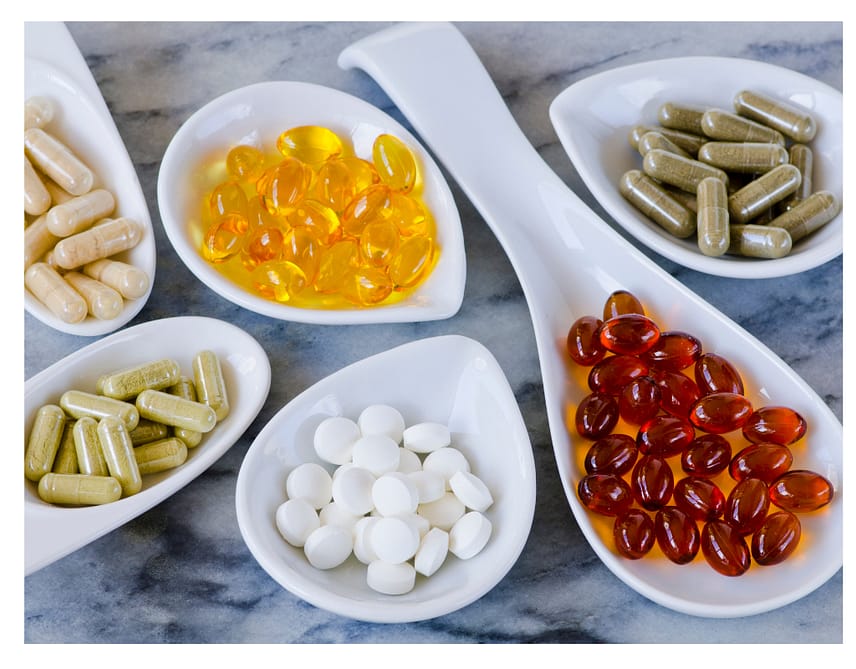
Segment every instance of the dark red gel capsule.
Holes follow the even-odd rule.
[[[750,401],[743,395],[733,393],[719,392],[702,396],[692,407],[688,416],[694,426],[708,433],[721,434],[733,431],[742,428],[746,423],[753,412],[753,407]]]
[[[686,513],[675,507],[667,507],[657,511],[654,521],[654,530],[658,545],[668,559],[677,564],[685,564],[691,562],[697,554],[700,546],[700,534],[695,521]]]
[[[735,454],[729,466],[729,473],[734,480],[738,481],[748,478],[758,478],[768,484],[789,470],[793,461],[792,453],[787,446],[771,443],[750,444]]]
[[[587,438],[597,439],[610,433],[617,423],[619,415],[617,401],[612,396],[600,393],[591,393],[583,399],[577,408],[575,418],[575,426],[580,435]]]
[[[832,483],[826,478],[815,472],[807,470],[791,470],[777,478],[770,486],[769,492],[772,503],[782,509],[794,512],[805,512],[817,510],[831,502],[834,493]]]
[[[690,476],[682,478],[677,481],[674,487],[673,495],[676,506],[698,521],[711,521],[721,516],[725,506],[726,497],[719,487],[712,481],[706,478]]]
[[[761,479],[747,478],[737,483],[732,489],[727,498],[723,518],[727,522],[743,535],[751,534],[760,528],[763,523],[770,505],[770,498],[767,486]]]
[[[656,343],[660,335],[659,327],[649,318],[641,314],[630,313],[617,316],[603,322],[600,331],[600,341],[604,348],[617,354],[636,355],[643,353]]]
[[[648,365],[636,356],[622,355],[613,355],[603,359],[591,368],[588,378],[588,385],[593,392],[599,392],[614,395],[619,395],[625,386],[633,380],[648,375]]]
[[[683,470],[689,474],[700,476],[714,476],[725,470],[731,461],[732,451],[730,442],[720,435],[710,434],[703,434],[692,440],[681,456],[681,465]]]
[[[702,348],[701,342],[691,334],[680,331],[669,331],[661,333],[656,343],[641,356],[651,366],[660,369],[676,372],[684,369],[694,364],[701,354]]]
[[[751,562],[750,551],[743,536],[728,523],[718,520],[713,520],[704,525],[701,535],[701,547],[702,553],[709,565],[718,572],[726,576],[733,577],[742,575],[749,569]]]
[[[582,316],[572,324],[567,336],[567,350],[571,358],[579,365],[592,366],[605,357],[606,351],[600,342],[599,331],[602,321],[594,316]]]
[[[741,376],[734,366],[726,359],[720,355],[712,353],[704,353],[695,361],[694,375],[697,386],[702,394],[708,394],[718,392],[731,392],[739,394],[744,394],[744,385]]]
[[[616,517],[613,529],[614,544],[619,553],[623,556],[630,559],[639,559],[645,556],[651,549],[655,543],[654,524],[650,516],[642,510],[632,508],[621,515]]]
[[[647,455],[639,459],[633,468],[631,475],[631,489],[634,498],[645,510],[654,511],[667,505],[671,499],[674,487],[674,480],[671,468],[667,461],[660,457]]]
[[[744,436],[753,443],[768,442],[789,445],[797,441],[805,434],[807,427],[806,421],[799,413],[787,407],[777,406],[768,406],[757,409],[750,417],[742,429]]]
[[[694,427],[687,420],[667,415],[658,415],[641,425],[636,438],[637,446],[642,453],[664,457],[668,457],[682,453],[695,437]]]
[[[587,452],[584,462],[584,466],[587,473],[606,473],[622,475],[630,471],[637,460],[638,450],[635,440],[627,434],[615,433],[602,437],[594,442]]]
[[[785,560],[797,549],[801,536],[801,524],[795,515],[787,511],[779,511],[768,515],[761,527],[755,532],[752,538],[752,556],[759,565],[768,566],[778,564]]]
[[[700,399],[701,394],[694,381],[682,373],[660,370],[652,371],[652,375],[657,382],[661,393],[660,407],[668,413],[681,418],[687,418],[692,407]]]
[[[625,314],[638,314],[645,315],[645,310],[640,300],[629,291],[620,289],[615,291],[609,295],[604,305],[603,314],[603,320],[608,320],[613,317]]]
[[[617,516],[627,511],[632,506],[633,498],[630,486],[619,476],[612,474],[591,474],[582,478],[578,485],[578,495],[582,503],[590,510],[596,513],[609,516]]]
[[[650,376],[642,376],[631,381],[623,388],[619,397],[619,413],[621,418],[633,425],[640,425],[654,416],[659,412],[660,404],[660,390],[656,382]]]

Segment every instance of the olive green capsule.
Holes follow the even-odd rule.
[[[648,132],[657,132],[665,137],[691,155],[697,155],[698,151],[705,142],[709,141],[709,138],[659,126],[637,125],[629,131],[628,140],[633,148],[638,150],[639,140]]]
[[[230,408],[225,382],[220,361],[217,355],[212,351],[206,350],[197,353],[192,362],[193,376],[198,400],[214,409],[218,421],[222,420],[228,415]]]
[[[641,212],[670,233],[681,238],[686,238],[694,234],[696,228],[695,215],[674,198],[659,185],[639,170],[630,170],[622,176],[619,187],[622,196],[626,199]]]
[[[129,433],[134,447],[169,437],[169,427],[164,424],[146,419],[141,418],[137,426]]]
[[[755,91],[745,90],[738,92],[734,99],[734,107],[738,114],[754,120],[776,130],[797,142],[801,143],[811,141],[815,136],[817,129],[817,125],[812,115],[806,110],[790,103]]]
[[[173,437],[153,442],[134,448],[134,453],[141,475],[156,473],[177,467],[186,461],[188,453],[185,443],[179,438]]]
[[[652,131],[644,134],[639,140],[637,148],[640,154],[644,157],[649,150],[656,149],[660,149],[672,152],[689,158],[689,154],[661,133]]]
[[[697,199],[696,194],[688,192],[678,188],[673,187],[666,184],[661,185],[664,191],[693,213],[697,213]]]
[[[30,433],[25,454],[25,477],[30,480],[37,481],[43,476],[51,471],[63,435],[66,418],[64,411],[60,406],[50,404],[41,407],[36,414]]]
[[[99,421],[97,431],[102,450],[110,475],[118,481],[121,486],[123,496],[129,496],[138,493],[142,486],[141,475],[134,454],[134,448],[130,438],[130,434],[123,421],[114,416],[107,416]]]
[[[762,175],[731,195],[728,202],[729,213],[733,223],[743,224],[787,197],[795,191],[799,185],[801,177],[799,170],[791,164],[783,164]]]
[[[648,152],[643,159],[643,170],[649,177],[676,187],[691,193],[696,193],[699,182],[704,178],[713,177],[721,179],[724,184],[728,185],[728,176],[724,171],[695,159],[683,157],[657,148]]]
[[[792,241],[788,232],[782,228],[775,227],[768,225],[742,224],[731,224],[730,229],[730,242],[728,253],[754,258],[775,259],[786,256],[792,248]]]
[[[79,473],[79,467],[73,435],[73,429],[76,421],[66,421],[60,442],[51,471],[54,473],[73,474]]]
[[[97,431],[98,421],[91,417],[86,416],[79,419],[74,423],[73,434],[79,470],[83,474],[97,476],[109,476],[109,471],[102,450]]]
[[[169,393],[191,401],[197,401],[197,397],[193,381],[188,376],[181,376],[178,383],[166,389]],[[189,449],[195,447],[200,443],[203,436],[201,432],[184,428],[176,427],[173,430],[174,435],[182,440]]]
[[[706,111],[702,119],[702,127],[704,135],[712,139],[739,142],[764,142],[784,145],[784,137],[776,130],[729,112],[714,109]]]
[[[696,135],[703,135],[701,120],[703,115],[707,108],[688,105],[680,105],[670,102],[666,102],[661,105],[658,110],[658,121],[664,127],[686,132]]]
[[[788,231],[794,243],[826,224],[837,216],[840,211],[841,205],[839,199],[829,191],[817,191],[795,206],[772,220],[769,225],[780,227]]]
[[[799,186],[792,196],[783,203],[786,210],[792,208],[801,201],[809,197],[813,191],[813,152],[811,148],[804,144],[793,144],[789,150],[789,163],[793,165],[799,169],[801,174],[801,181]]]
[[[75,418],[80,418],[84,416],[88,416],[99,419],[109,416],[120,417],[129,431],[136,427],[140,417],[136,408],[133,404],[104,396],[77,390],[68,390],[60,397],[60,406],[70,415]]]
[[[163,359],[138,365],[109,374],[101,382],[100,392],[106,396],[116,399],[124,400],[133,398],[145,389],[163,389],[176,383],[181,374],[178,363],[170,359]]]
[[[728,250],[730,242],[730,223],[727,205],[728,197],[725,186],[720,179],[712,178],[706,178],[700,182],[697,193],[698,209],[697,219],[698,241],[699,248],[704,255],[711,256],[721,256]]]
[[[728,172],[755,174],[767,172],[779,165],[787,163],[789,159],[788,151],[782,146],[773,143],[712,141],[705,144],[698,153],[698,160],[720,168]]]
[[[114,477],[79,474],[63,474],[51,473],[42,477],[39,482],[38,493],[41,499],[49,503],[80,506],[85,505],[98,505],[117,501],[122,496],[122,489],[120,484]]]
[[[200,402],[194,402],[159,390],[145,390],[136,397],[136,405],[141,417],[160,422],[175,427],[179,427],[206,433],[213,429],[217,421],[216,413],[213,408]]]

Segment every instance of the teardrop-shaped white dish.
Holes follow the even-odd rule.
[[[260,565],[284,588],[315,606],[356,619],[377,622],[404,622],[428,619],[449,613],[474,601],[494,587],[514,565],[529,535],[535,504],[535,470],[530,441],[516,401],[505,376],[492,354],[481,344],[464,336],[450,335],[414,341],[358,361],[321,380],[290,401],[267,424],[250,447],[240,469],[236,491],[237,516],[243,538]],[[484,512],[493,525],[493,534],[482,552],[467,561],[451,556],[431,578],[418,576],[414,589],[405,595],[389,596],[375,592],[366,585],[366,567],[351,556],[342,566],[324,571],[311,567],[302,550],[289,545],[277,531],[274,518],[277,507],[286,500],[285,481],[290,470],[308,460],[335,469],[319,459],[313,448],[314,429],[325,417],[341,415],[356,420],[363,409],[372,404],[388,404],[401,412],[408,426],[423,421],[443,422],[451,429],[452,443],[466,455],[474,473],[486,483],[496,501]]]
[[[550,107],[550,117],[560,140],[583,181],[602,207],[632,235],[658,253],[684,266],[713,275],[740,278],[771,278],[801,272],[815,267],[841,254],[843,249],[843,213],[816,232],[796,242],[790,254],[780,259],[761,260],[731,255],[709,257],[700,252],[695,236],[679,240],[642,214],[620,194],[618,187],[621,176],[630,169],[641,169],[641,157],[628,141],[629,132],[636,125],[658,125],[657,112],[662,103],[669,102],[733,111],[733,97],[743,89],[756,90],[800,106],[812,113],[818,125],[817,135],[809,144],[813,153],[813,190],[828,190],[841,199],[843,195],[842,93],[823,83],[795,71],[762,62],[735,58],[687,57],[646,62],[605,71],[571,85],[555,98]]]
[[[30,574],[105,534],[169,497],[208,468],[237,441],[257,415],[268,396],[271,373],[267,354],[253,337],[234,325],[208,317],[178,317],[152,321],[126,329],[99,340],[69,355],[25,382],[25,435],[29,435],[34,415],[38,408],[48,403],[57,403],[63,392],[73,388],[94,392],[95,382],[100,375],[129,366],[163,358],[171,358],[178,362],[184,374],[192,377],[191,359],[198,351],[210,349],[220,357],[230,402],[230,413],[196,447],[189,449],[187,462],[172,470],[144,476],[141,492],[109,504],[89,507],[63,507],[46,503],[39,499],[34,482],[24,481],[24,543],[25,573]]]
[[[66,333],[83,336],[98,336],[117,330],[136,316],[146,303],[152,289],[156,266],[156,246],[149,210],[131,159],[89,68],[66,27],[62,23],[28,22],[25,26],[25,97],[42,96],[49,98],[56,106],[56,115],[46,130],[53,133],[75,152],[93,171],[96,177],[95,186],[109,190],[116,200],[116,210],[112,217],[129,217],[144,227],[143,237],[137,246],[113,257],[132,264],[146,272],[149,278],[148,290],[142,297],[125,300],[122,312],[114,319],[100,320],[89,315],[79,323],[69,324],[58,318],[29,292],[25,290],[24,304],[27,311],[50,327]]]

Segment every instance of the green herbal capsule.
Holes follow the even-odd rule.
[[[817,125],[811,114],[804,109],[784,101],[760,93],[756,91],[743,90],[734,97],[734,107],[738,114],[757,121],[778,131],[797,142],[807,142],[813,139],[817,130]]]
[[[198,400],[214,409],[218,421],[222,420],[228,415],[230,407],[220,361],[217,355],[209,350],[199,352],[194,358],[192,364],[195,386]]]
[[[181,376],[179,382],[167,389],[167,392],[190,401],[197,401],[197,397],[193,381],[188,376]],[[203,436],[201,432],[184,428],[176,427],[173,429],[174,435],[182,440],[188,448],[194,448],[200,443]]]
[[[688,105],[680,105],[670,102],[666,102],[661,105],[658,110],[658,121],[664,127],[699,135],[703,135],[701,120],[703,115],[707,109]]]
[[[132,398],[147,389],[163,389],[176,383],[181,374],[178,363],[170,359],[164,359],[142,364],[107,375],[102,381],[100,392],[106,396],[116,399],[124,400]]]
[[[691,158],[686,158],[663,150],[655,149],[648,152],[643,159],[643,170],[648,176],[691,193],[695,193],[701,180],[708,177],[720,178],[724,184],[728,185],[728,176],[723,170]]]
[[[134,454],[133,446],[126,426],[120,419],[114,416],[109,416],[100,420],[97,430],[103,453],[110,475],[118,481],[121,486],[123,496],[129,496],[138,493],[142,486],[141,475]]]
[[[695,215],[669,194],[658,184],[639,170],[630,170],[622,176],[619,186],[622,196],[632,204],[641,212],[670,233],[681,238],[686,238],[694,234],[696,228]]]
[[[745,223],[784,199],[794,192],[799,185],[801,177],[799,170],[791,164],[784,164],[779,166],[755,179],[729,197],[728,207],[732,222],[740,224]]]
[[[788,152],[783,146],[771,143],[749,142],[728,142],[712,141],[703,146],[698,155],[699,160],[727,171],[753,174],[766,172],[780,165],[787,163],[789,158]]]
[[[730,224],[727,206],[728,198],[725,186],[719,179],[707,178],[700,182],[697,194],[698,208],[697,221],[699,249],[707,256],[721,256],[728,250],[730,242]]]
[[[785,256],[790,252],[792,245],[791,237],[786,230],[768,225],[742,224],[732,224],[730,230],[730,240],[729,253],[748,257],[770,259],[777,259]]]
[[[134,447],[169,437],[169,428],[167,425],[146,419],[141,418],[136,428],[129,432]]]
[[[641,137],[648,132],[654,131],[659,133],[691,155],[697,155],[698,151],[705,142],[710,140],[706,137],[659,126],[639,125],[632,128],[628,136],[628,140],[634,149],[638,149],[638,144]]]
[[[662,149],[689,158],[689,154],[661,133],[652,131],[644,134],[639,140],[637,148],[640,154],[644,157],[651,149]]]
[[[159,390],[145,390],[137,396],[136,405],[142,417],[175,427],[179,427],[206,433],[213,429],[217,421],[216,413],[211,407],[200,402],[194,402]]]
[[[118,417],[122,420],[129,431],[136,427],[140,417],[136,408],[133,404],[104,396],[77,390],[68,390],[60,397],[60,406],[70,415],[75,418],[89,416],[100,420],[109,416]]]
[[[30,480],[37,481],[43,476],[51,471],[63,435],[66,418],[64,411],[60,406],[49,404],[40,408],[36,414],[28,440],[25,456],[25,477]]]
[[[156,473],[177,467],[186,461],[188,453],[185,443],[180,438],[172,437],[143,445],[135,448],[134,453],[141,475]]]
[[[786,209],[790,209],[803,200],[807,199],[813,193],[813,153],[810,147],[804,144],[793,144],[789,150],[789,163],[793,165],[799,169],[801,174],[801,181],[799,186],[791,198],[785,201],[784,205]]]
[[[97,476],[81,474],[63,474],[49,473],[41,478],[38,488],[38,493],[41,499],[50,503],[72,505],[98,505],[117,501],[122,496],[122,487],[116,479],[108,476]]]
[[[74,424],[73,433],[79,469],[82,474],[97,476],[109,476],[109,471],[102,450],[97,431],[98,423],[96,419],[87,416],[79,419]]]
[[[64,428],[62,437],[55,457],[53,466],[51,471],[55,473],[72,474],[79,473],[79,467],[73,435],[73,430],[75,422],[66,421]]]
[[[716,109],[705,112],[702,119],[702,131],[708,138],[726,141],[743,142],[766,142],[784,145],[784,137],[776,130],[733,113]]]
[[[817,191],[791,209],[772,220],[769,225],[786,229],[794,242],[795,242],[821,227],[836,217],[840,211],[841,207],[840,202],[835,195],[827,191]]]

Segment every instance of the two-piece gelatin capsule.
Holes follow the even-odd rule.
[[[41,407],[37,412],[29,435],[25,457],[25,477],[30,480],[37,481],[51,470],[63,435],[66,418],[64,411],[60,406],[51,404]]]
[[[187,376],[181,375],[177,383],[167,388],[167,392],[189,401],[197,401],[197,397],[194,383],[192,379]],[[173,427],[174,435],[182,440],[188,448],[196,447],[201,441],[203,434],[198,431],[180,427]]]
[[[786,230],[794,243],[818,229],[835,218],[841,210],[840,200],[832,193],[828,191],[817,191],[792,206],[789,210],[774,218],[770,221],[769,225]]]
[[[64,280],[78,293],[83,297],[87,305],[88,313],[99,320],[110,320],[119,316],[123,310],[124,304],[122,297],[116,290],[89,276],[77,271],[68,271],[63,276]]]
[[[784,257],[789,253],[792,247],[792,240],[789,233],[785,229],[768,225],[748,224],[731,224],[730,235],[729,253],[747,257],[773,259]]]
[[[804,109],[780,99],[774,98],[756,91],[744,90],[736,94],[734,101],[734,107],[738,114],[748,117],[780,132],[796,142],[809,142],[815,137],[817,130],[817,124],[812,115]]]
[[[108,476],[109,472],[103,453],[97,431],[98,421],[94,418],[86,416],[76,420],[73,429],[73,437],[75,445],[80,473],[95,476]]]
[[[770,127],[741,116],[723,110],[711,109],[704,113],[701,121],[703,133],[709,138],[723,141],[738,142],[764,142],[784,145],[784,139],[781,133]]]
[[[74,473],[79,473],[79,469],[73,433],[74,422],[67,421],[60,442],[51,472],[67,474]]]
[[[691,193],[696,193],[699,183],[705,178],[712,177],[719,178],[727,186],[729,182],[728,175],[723,170],[698,160],[683,157],[667,151],[655,149],[647,153],[643,159],[643,171],[652,178],[671,185]]]
[[[785,208],[789,209],[801,201],[806,199],[814,192],[813,183],[813,151],[808,145],[796,143],[791,146],[789,150],[789,163],[800,169],[801,179],[800,184],[791,198],[785,201]]]
[[[87,416],[100,420],[106,417],[116,417],[121,420],[129,431],[136,427],[141,416],[133,404],[101,395],[78,390],[68,390],[61,395],[59,405],[71,416],[78,419]]]
[[[104,258],[85,264],[82,268],[83,273],[109,286],[118,292],[124,299],[134,299],[144,296],[148,290],[150,283],[147,273],[131,264],[108,258]]]
[[[192,364],[194,385],[198,401],[212,408],[218,421],[222,420],[229,414],[230,406],[221,364],[218,355],[208,349],[195,354]]]
[[[695,215],[649,176],[639,170],[630,170],[623,175],[619,184],[620,194],[643,214],[648,217],[674,236],[681,238],[689,237],[696,232],[696,224]]]
[[[659,123],[665,127],[698,135],[703,135],[702,124],[702,116],[708,108],[689,105],[678,104],[671,102],[665,102],[658,109],[657,115]]]
[[[179,466],[186,461],[188,453],[186,444],[179,438],[171,437],[145,444],[134,448],[134,454],[140,473],[144,475],[165,471]]]
[[[50,193],[45,186],[42,180],[27,157],[24,156],[24,212],[33,216],[38,216],[48,211],[52,203],[52,199]]]
[[[177,383],[181,375],[181,370],[177,362],[171,359],[161,359],[145,363],[114,372],[101,378],[99,387],[102,395],[120,400],[126,400],[135,397],[145,389],[162,389]]]
[[[728,208],[732,222],[739,224],[746,223],[796,191],[801,179],[800,170],[791,164],[782,164],[758,177],[739,190],[731,194],[728,199]]]
[[[114,416],[106,416],[99,421],[97,431],[108,470],[111,476],[119,482],[123,496],[134,495],[142,489],[142,481],[141,474],[134,455],[134,449],[128,429],[122,420]]]
[[[698,247],[704,255],[714,257],[723,255],[728,250],[730,242],[730,218],[728,208],[728,198],[725,183],[716,178],[709,177],[702,180],[697,187],[697,198],[698,206],[697,219]]]
[[[176,427],[188,429],[204,433],[211,431],[216,425],[217,417],[214,409],[204,403],[187,400],[183,398],[163,391],[146,389],[136,397],[136,407],[142,417]]]
[[[698,153],[699,160],[729,172],[756,174],[764,173],[780,165],[787,163],[789,159],[789,152],[781,145],[772,143],[711,141],[705,144]]]
[[[24,282],[27,289],[59,319],[67,323],[79,323],[85,318],[88,312],[88,306],[84,298],[52,267],[44,262],[35,262],[27,268],[24,277]]]
[[[658,132],[692,156],[696,155],[703,144],[710,140],[708,137],[660,126],[637,125],[632,128],[628,136],[628,140],[633,148],[638,150],[639,140],[648,132]]]
[[[95,189],[52,207],[47,215],[47,225],[49,230],[58,237],[66,237],[89,228],[93,223],[110,215],[115,210],[115,199],[110,191],[103,189]]]
[[[38,491],[39,496],[43,501],[55,504],[81,506],[99,505],[116,501],[121,498],[123,492],[120,482],[112,476],[101,476],[82,474],[66,474],[48,473],[39,480]]]
[[[55,105],[49,98],[41,96],[31,96],[25,100],[24,111],[24,129],[37,128],[42,128],[48,125],[53,119],[55,115]]]
[[[652,131],[644,134],[639,140],[637,146],[637,150],[643,157],[650,151],[654,149],[659,149],[671,152],[686,157],[690,159],[691,155],[661,133]]]
[[[54,259],[57,265],[64,269],[73,269],[100,259],[108,257],[132,248],[138,244],[142,237],[143,231],[142,226],[132,219],[120,217],[65,238],[57,243],[53,252]]]
[[[34,165],[66,191],[73,195],[82,195],[91,190],[94,182],[94,176],[90,168],[85,164],[64,144],[52,135],[39,128],[32,128],[24,131],[24,144],[26,153]]]

